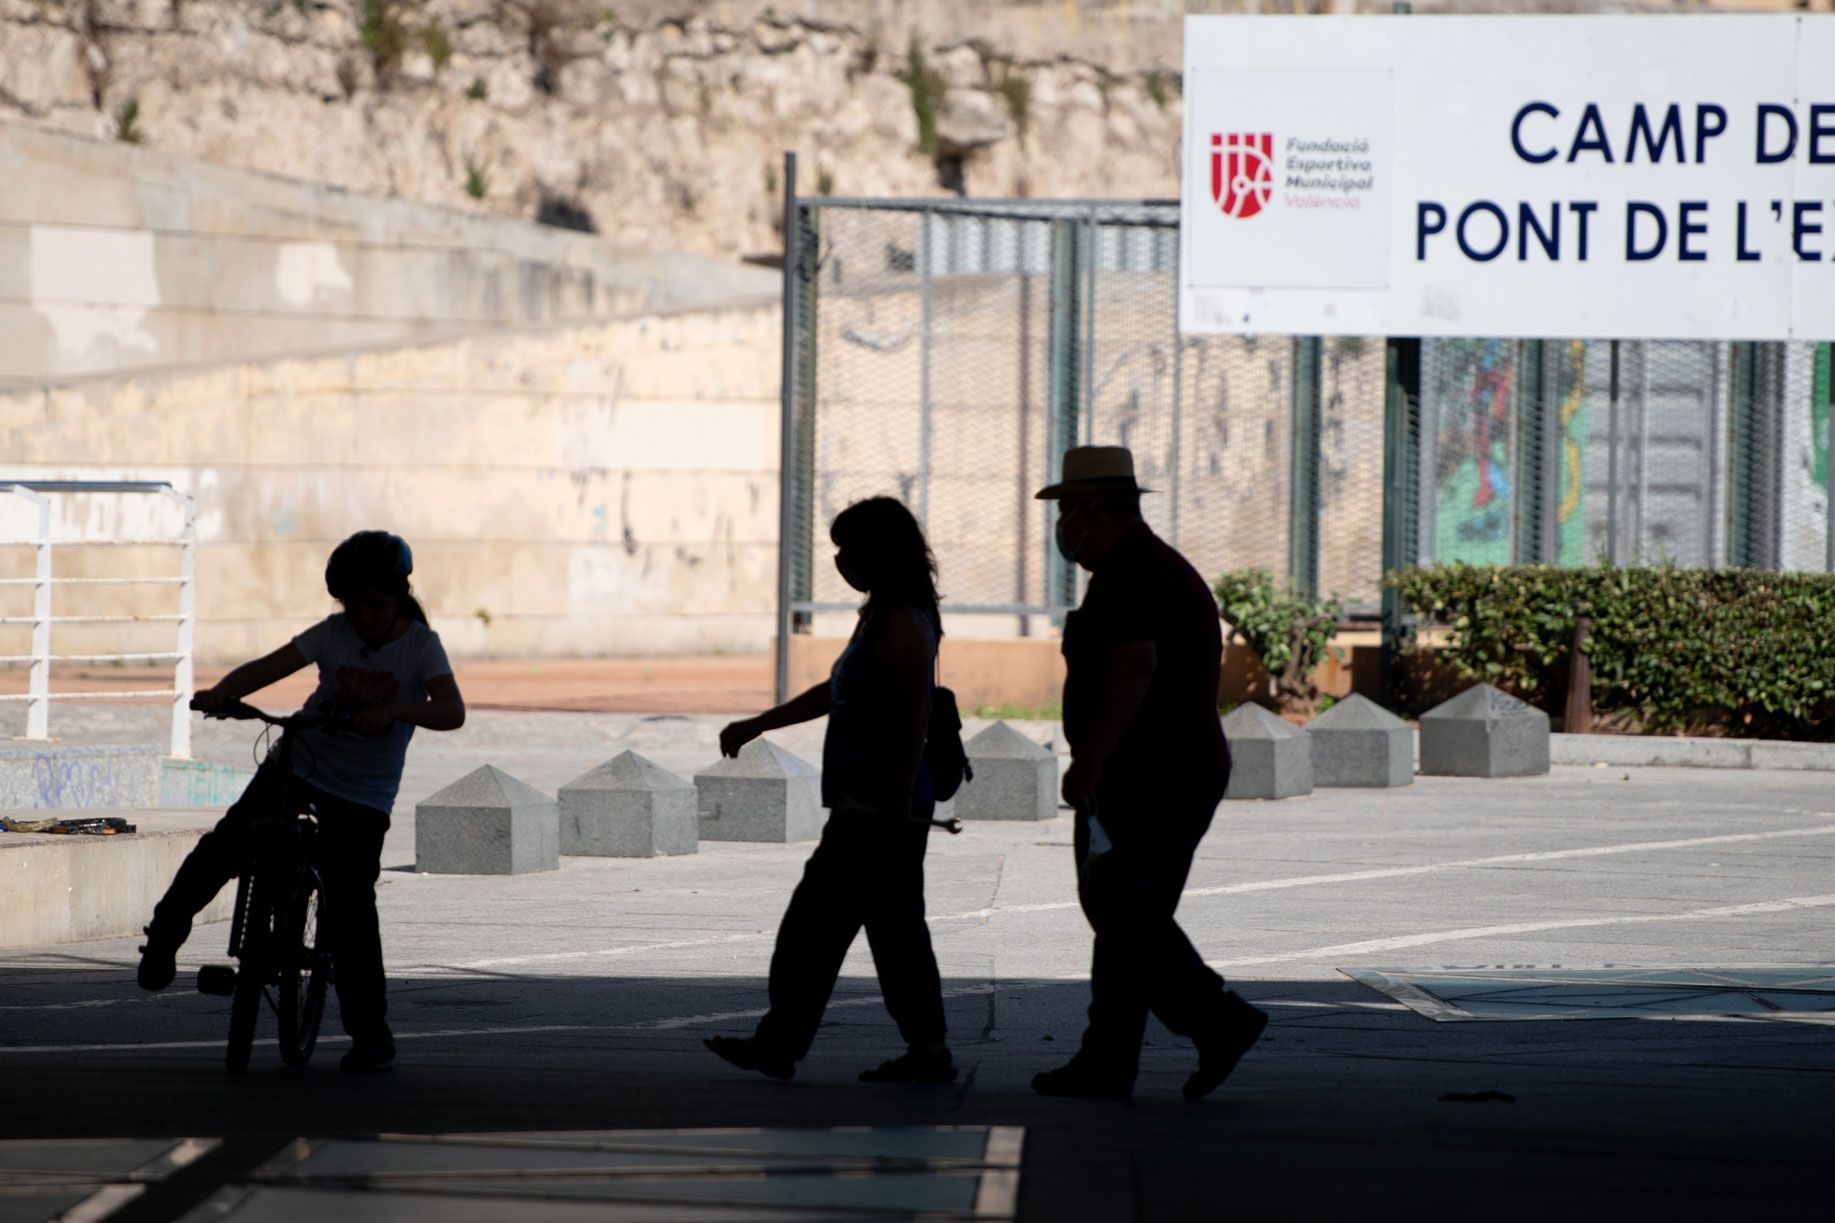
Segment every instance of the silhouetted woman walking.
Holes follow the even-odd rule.
[[[893,498],[877,497],[850,505],[830,528],[837,569],[850,586],[868,595],[850,642],[834,666],[829,680],[764,713],[729,725],[721,733],[722,754],[734,757],[745,743],[771,730],[829,715],[822,760],[822,801],[831,814],[781,923],[770,969],[770,1009],[750,1038],[714,1037],[704,1043],[736,1066],[788,1079],[812,1042],[849,945],[864,925],[886,1003],[909,1047],[906,1053],[860,1075],[867,1082],[947,1084],[957,1076],[947,1045],[939,976],[924,914],[923,862],[935,799],[924,756],[937,647],[941,634],[934,556],[910,510]]]

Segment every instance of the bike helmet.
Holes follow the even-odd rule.
[[[411,549],[401,537],[385,531],[368,530],[356,533],[338,545],[329,558],[325,572],[326,588],[333,598],[345,601],[365,589],[397,594],[406,590],[407,580],[413,569]]]

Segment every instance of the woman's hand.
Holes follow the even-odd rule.
[[[398,718],[392,705],[386,703],[370,706],[355,713],[352,719],[353,728],[364,735],[379,736],[387,732]]]
[[[226,698],[216,687],[195,691],[189,703],[190,709],[209,715],[218,713],[235,698]]]
[[[755,718],[747,718],[730,723],[721,730],[719,738],[720,750],[724,757],[736,757],[745,744],[758,737],[760,732]]]

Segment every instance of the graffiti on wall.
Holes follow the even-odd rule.
[[[1451,339],[1437,346],[1441,361],[1435,445],[1435,559],[1483,565],[1509,564],[1512,558],[1513,464],[1511,420],[1516,377],[1514,344],[1503,339]]]

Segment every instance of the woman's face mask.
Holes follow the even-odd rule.
[[[862,593],[870,593],[870,580],[868,575],[853,559],[846,551],[840,551],[835,558],[836,568],[843,580],[853,589]]]

